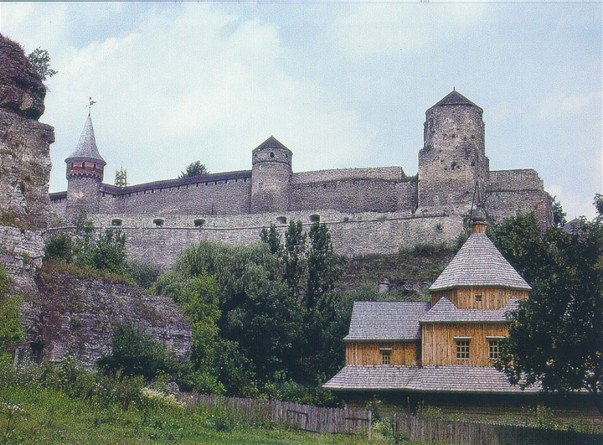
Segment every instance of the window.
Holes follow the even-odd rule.
[[[280,216],[276,218],[277,222],[280,224],[286,224],[287,222],[287,218],[283,216]]]
[[[195,219],[194,222],[194,226],[197,227],[203,227],[205,224],[205,219]]]
[[[153,224],[157,227],[162,227],[164,223],[164,220],[160,218],[157,218],[153,220]]]
[[[475,297],[475,301],[477,302],[481,302],[482,300],[482,295],[476,295]]]
[[[311,223],[320,222],[320,215],[315,214],[311,214],[309,218]]]
[[[382,349],[381,352],[382,364],[385,365],[389,365],[391,362],[391,349]]]
[[[457,339],[456,342],[456,358],[459,359],[464,360],[468,360],[470,357],[469,351],[470,339]]]
[[[489,339],[489,359],[494,360],[498,359],[500,355],[499,339]]]
[[[122,220],[120,219],[112,219],[111,223],[113,227],[114,226],[122,226]]]

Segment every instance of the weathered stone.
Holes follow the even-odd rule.
[[[66,354],[71,354],[74,358],[91,367],[95,365],[98,359],[110,353],[114,326],[128,324],[132,325],[151,338],[160,342],[179,357],[189,357],[191,346],[191,332],[176,304],[171,299],[148,294],[131,285],[109,282],[97,279],[76,277],[63,273],[48,274],[43,271],[38,277],[39,297],[30,304],[36,312],[35,317],[30,316],[28,329],[31,342],[42,346],[40,359],[54,361],[62,359]]]
[[[44,100],[46,89],[39,76],[28,62],[22,48],[16,43],[11,41],[0,34],[0,108],[8,109],[21,116],[36,120],[44,113]]]

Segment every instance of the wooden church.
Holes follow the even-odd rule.
[[[486,214],[480,207],[473,214],[472,233],[457,254],[430,288],[432,303],[412,302],[358,302],[354,304],[349,333],[345,338],[346,348],[346,366],[323,386],[340,392],[351,407],[364,406],[368,400],[376,397],[388,406],[405,408],[420,403],[466,409],[472,406],[479,410],[486,406],[509,406],[510,398],[518,406],[535,401],[540,388],[532,387],[524,390],[509,384],[504,375],[493,367],[494,360],[498,357],[500,340],[508,335],[509,323],[507,313],[517,307],[519,301],[527,298],[531,287],[505,259],[486,235]]]

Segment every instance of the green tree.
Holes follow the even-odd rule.
[[[600,219],[589,222],[583,218],[570,235],[559,228],[553,228],[541,234],[533,215],[521,215],[507,221],[493,232],[494,241],[503,254],[533,287],[530,297],[512,314],[509,336],[501,345],[501,357],[496,366],[505,372],[511,383],[525,386],[540,382],[545,390],[570,391],[586,389],[596,396],[603,388],[603,230]]]
[[[47,50],[38,47],[32,52],[27,56],[29,62],[40,77],[42,81],[46,81],[48,77],[49,78],[57,74],[57,71],[50,68],[50,56]]]
[[[556,196],[552,196],[547,193],[548,196],[551,202],[552,207],[553,219],[553,223],[554,227],[563,227],[567,222],[566,217],[566,213],[564,212],[562,207]]]
[[[178,179],[183,179],[183,178],[196,176],[209,174],[210,173],[204,164],[199,161],[195,161],[187,166],[185,171],[181,172],[181,173]]]
[[[306,302],[309,308],[313,308],[318,297],[332,290],[335,282],[339,276],[340,270],[337,266],[337,259],[334,253],[330,234],[326,225],[317,222],[312,225],[309,233],[310,243],[310,249],[308,255],[308,277]]]
[[[269,229],[263,228],[260,234],[260,238],[262,242],[268,244],[271,253],[280,256],[283,249],[281,236],[276,227],[277,226],[271,223]]]
[[[306,242],[307,236],[303,230],[302,221],[290,221],[288,228],[285,234],[285,242],[283,255],[285,270],[285,280],[293,295],[299,294],[300,282],[305,270],[305,262]]]

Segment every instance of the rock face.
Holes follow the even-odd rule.
[[[49,144],[54,142],[54,128],[36,121],[43,114],[46,89],[26,58],[20,46],[0,35],[0,225],[11,225],[27,229],[46,229],[49,211],[48,184],[51,165],[49,153]]]
[[[191,333],[180,311],[173,301],[167,298],[146,294],[135,287],[125,284],[105,282],[99,279],[76,277],[63,273],[47,273],[42,269],[38,281],[40,291],[39,299],[35,304],[35,314],[30,319],[33,344],[39,345],[42,360],[56,361],[69,354],[89,366],[93,366],[99,358],[110,353],[114,327],[118,325],[131,324],[149,337],[159,341],[179,357],[189,357],[191,346]]]

